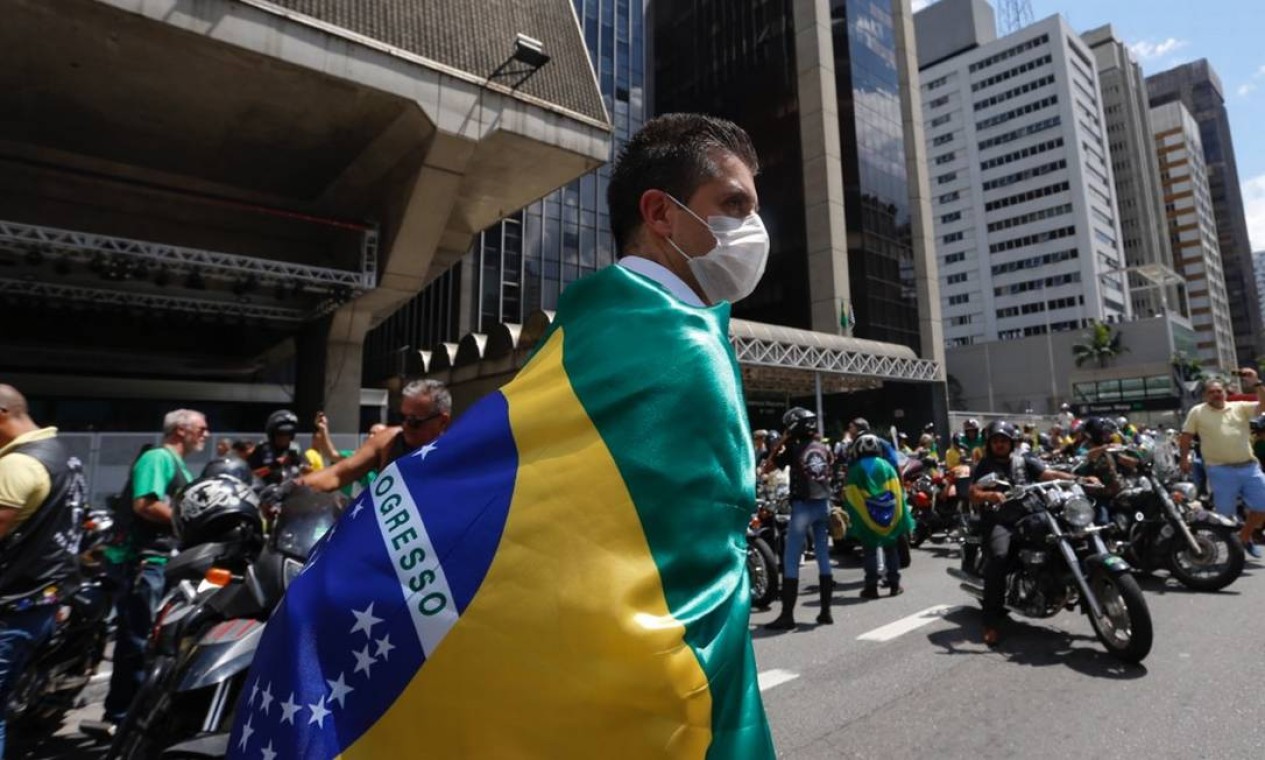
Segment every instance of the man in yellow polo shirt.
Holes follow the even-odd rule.
[[[12,386],[0,384],[0,758],[5,757],[5,711],[11,690],[35,651],[54,629],[54,620],[66,582],[77,570],[77,551],[85,490],[81,464],[57,438],[57,428],[40,428],[29,416],[26,399]]]
[[[1255,558],[1262,557],[1261,550],[1251,542],[1253,531],[1265,524],[1265,475],[1256,461],[1252,446],[1250,427],[1251,420],[1261,413],[1265,397],[1265,386],[1261,382],[1255,369],[1244,368],[1239,371],[1244,391],[1255,390],[1257,401],[1228,402],[1225,384],[1218,380],[1207,381],[1204,391],[1205,403],[1197,405],[1191,409],[1184,424],[1179,444],[1181,471],[1185,474],[1191,470],[1190,450],[1194,435],[1198,435],[1215,508],[1220,514],[1235,517],[1238,500],[1241,496],[1248,511],[1241,537],[1247,551]]]

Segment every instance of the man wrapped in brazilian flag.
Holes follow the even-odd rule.
[[[444,436],[387,467],[324,540],[269,621],[236,712],[230,758],[660,758],[769,759],[775,756],[759,692],[749,632],[744,528],[754,508],[753,455],[738,366],[728,339],[729,303],[750,294],[762,274],[770,243],[757,212],[755,152],[745,132],[723,119],[679,114],[652,119],[628,144],[614,171],[609,190],[611,221],[621,259],[617,264],[571,285],[563,294],[551,329],[515,380],[466,411]]]
[[[898,470],[884,457],[883,441],[876,436],[867,433],[856,440],[849,452],[851,458],[844,487],[844,502],[851,521],[848,533],[863,546],[865,575],[861,598],[874,599],[879,598],[879,551],[882,551],[890,595],[895,597],[903,592],[900,579],[899,540],[913,529],[914,524]]]

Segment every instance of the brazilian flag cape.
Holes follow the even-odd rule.
[[[642,276],[612,266],[567,288],[551,330],[517,378],[467,411],[443,437],[386,468],[323,540],[267,625],[237,708],[228,757],[253,758],[774,758],[771,738],[759,693],[748,625],[749,602],[744,529],[755,504],[749,465],[753,458],[737,363],[727,339],[728,305],[690,308]]]
[[[914,526],[898,472],[891,464],[881,457],[866,457],[851,463],[848,468],[844,489],[844,503],[852,521],[847,533],[869,549],[893,545],[901,535],[912,530]]]

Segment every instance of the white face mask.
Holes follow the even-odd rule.
[[[717,241],[716,246],[704,255],[690,257],[681,250],[672,239],[667,240],[677,252],[683,256],[707,298],[713,303],[721,301],[736,302],[748,296],[756,287],[765,271],[770,245],[768,234],[759,216],[753,213],[743,219],[721,216],[709,216],[706,223],[685,205],[669,194],[669,198],[698,221],[706,226]]]

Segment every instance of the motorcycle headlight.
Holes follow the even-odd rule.
[[[1198,497],[1197,489],[1193,483],[1184,482],[1175,484],[1172,488],[1172,495],[1174,500],[1179,503],[1188,503],[1197,501]]]
[[[1087,498],[1080,496],[1074,496],[1066,501],[1063,508],[1063,518],[1071,526],[1077,528],[1085,528],[1094,522],[1094,509],[1092,504]]]

